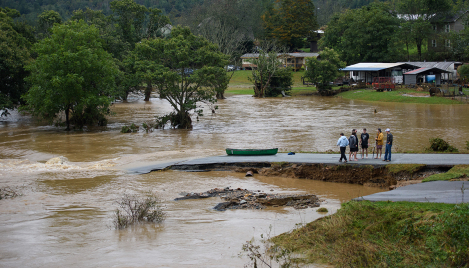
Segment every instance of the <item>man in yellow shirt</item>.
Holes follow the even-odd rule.
[[[380,159],[382,154],[382,150],[384,134],[382,133],[380,128],[378,128],[377,137],[375,138],[376,142],[377,155],[375,159]],[[379,158],[378,156],[379,154]]]

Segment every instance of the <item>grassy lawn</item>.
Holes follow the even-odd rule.
[[[252,75],[250,70],[242,70],[234,72],[229,84],[226,94],[237,95],[254,95],[253,84],[247,78]],[[300,71],[296,72],[292,72],[293,76],[293,83],[292,88],[291,95],[307,95],[311,94],[316,91],[316,88],[312,86],[306,86],[302,84],[301,78],[304,74],[304,71]]]
[[[343,204],[341,209],[335,214],[319,219],[289,233],[285,233],[271,239],[275,245],[299,256],[295,261],[299,263],[327,263],[337,267],[469,267],[469,204],[456,205],[450,204],[402,202],[384,202],[352,201]]]
[[[456,165],[447,172],[445,173],[435,174],[428,177],[423,180],[423,182],[436,181],[448,181],[450,180],[463,178],[469,176],[469,165]]]
[[[360,89],[341,93],[337,96],[347,99],[380,102],[393,102],[412,103],[435,104],[461,104],[461,102],[457,100],[453,100],[449,98],[437,97],[415,97],[403,96],[403,94],[418,95],[423,95],[428,96],[427,91],[418,91],[411,89],[400,89],[390,92],[378,92],[374,90]],[[251,71],[249,70],[234,71],[226,93],[228,95],[254,95],[253,84],[248,79],[251,75]],[[313,86],[306,86],[302,84],[301,78],[304,74],[304,69],[297,72],[292,72],[293,76],[293,82],[291,96],[311,95],[316,92],[316,88]],[[469,96],[469,90],[465,89],[464,93]],[[332,89],[337,89],[340,87],[335,87]]]
[[[378,92],[374,90],[366,89],[359,89],[341,93],[337,96],[347,99],[380,102],[391,102],[412,103],[435,104],[459,104],[462,102],[448,98],[440,97],[415,97],[403,96],[403,94],[425,95],[429,94],[426,92],[418,91],[410,89],[400,89],[389,92]]]

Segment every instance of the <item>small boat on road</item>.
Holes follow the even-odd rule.
[[[259,155],[273,155],[277,154],[278,150],[278,148],[264,149],[237,149],[228,148],[227,147],[226,152],[228,155],[242,155],[246,156]]]

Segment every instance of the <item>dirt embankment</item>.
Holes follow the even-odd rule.
[[[270,167],[255,168],[251,167],[239,168],[234,168],[234,171],[247,173],[249,171],[265,176],[274,176],[305,179],[320,180],[330,182],[335,182],[357,184],[368,186],[387,188],[392,189],[398,187],[421,182],[425,178],[433,174],[447,171],[443,169],[430,168],[424,165],[400,165],[397,169],[393,165],[376,167],[369,165],[336,165],[314,164],[301,164],[279,163],[272,163]]]

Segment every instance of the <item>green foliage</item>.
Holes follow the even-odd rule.
[[[352,201],[342,205],[341,209],[335,214],[312,222],[303,227],[288,233],[283,234],[272,239],[275,245],[303,257],[301,260],[306,263],[326,262],[338,267],[467,267],[469,258],[468,254],[469,236],[469,204],[454,205],[450,204],[399,202],[382,202]]]
[[[123,133],[134,133],[139,131],[139,126],[138,126],[133,123],[129,126],[124,126],[122,127],[120,132]],[[144,129],[146,129],[149,127],[147,125],[147,128],[144,127]]]
[[[335,15],[331,20],[326,29],[324,36],[319,43],[322,48],[332,48],[340,55],[340,59],[350,65],[359,62],[395,62],[399,54],[402,47],[396,34],[399,29],[399,20],[395,14],[391,13],[388,5],[380,2],[375,2],[367,6],[353,10],[347,10],[340,14]]]
[[[167,99],[176,112],[170,119],[173,126],[179,128],[192,128],[191,112],[194,111],[198,116],[202,116],[202,110],[196,103],[206,103],[210,104],[215,102],[214,96],[217,88],[226,87],[228,80],[222,77],[227,75],[223,68],[227,63],[227,57],[218,51],[217,47],[202,37],[193,35],[188,28],[176,27],[172,29],[171,38],[167,39],[152,39],[144,40],[136,45],[134,53],[136,60],[135,64],[136,74],[141,83],[146,83],[148,89],[156,87],[161,98]]]
[[[469,81],[469,65],[467,64],[465,64],[458,67],[457,71],[460,79],[464,81]]]
[[[424,179],[423,182],[436,181],[445,181],[462,178],[467,177],[469,176],[469,165],[456,165],[447,172],[445,173],[441,173],[432,175]]]
[[[316,210],[318,211],[316,212],[327,213],[328,211],[328,209],[326,208],[320,208]]]
[[[268,9],[266,13],[262,17],[264,24],[265,31],[267,36],[278,40],[289,47],[292,51],[299,47],[303,47],[302,44],[304,38],[311,38],[314,36],[312,31],[316,30],[318,26],[315,13],[316,9],[312,1],[308,0],[276,0],[274,5]]]
[[[62,23],[62,19],[59,13],[53,10],[44,10],[38,17],[38,30],[42,38],[46,37],[50,37],[51,33],[51,29],[54,25],[55,24],[60,24]]]
[[[31,61],[30,51],[31,44],[29,41],[22,33],[18,31],[18,24],[13,21],[13,17],[19,16],[18,15],[17,11],[6,8],[0,8],[0,116],[6,115],[8,114],[8,110],[14,108],[21,103],[21,95],[25,93],[27,89],[27,86],[24,79],[29,73],[24,67]]]
[[[258,58],[251,59],[251,63],[257,67],[252,69],[251,75],[248,79],[254,86],[255,97],[265,97],[268,90],[270,86],[272,79],[283,67],[280,66],[281,62],[285,56],[277,52],[277,49],[273,48],[272,51],[268,52],[263,48],[260,52]],[[286,81],[288,84],[288,81],[284,79],[281,79],[277,82]],[[284,71],[283,74],[287,74]]]
[[[120,33],[125,41],[130,44],[134,48],[135,43],[141,40],[143,33],[143,25],[145,17],[145,12],[148,11],[146,7],[142,5],[137,4],[134,0],[116,0],[112,1],[110,5],[113,12],[115,22],[117,22]]]
[[[466,150],[469,150],[469,141],[466,141]]]
[[[50,38],[46,38],[35,45],[35,50],[38,54],[37,59],[26,67],[31,73],[27,80],[32,86],[24,97],[26,104],[24,109],[29,110],[32,114],[51,121],[59,116],[61,112],[65,112],[65,117],[68,131],[72,120],[80,129],[84,124],[103,123],[103,116],[110,113],[109,107],[115,95],[115,79],[120,74],[110,54],[103,49],[98,30],[82,21],[78,22],[72,21],[70,23],[61,25],[57,23],[52,29],[52,34]]]
[[[320,52],[320,61],[316,58],[307,58],[306,63],[307,69],[304,74],[305,78],[309,79],[312,83],[316,85],[318,92],[322,95],[328,95],[332,88],[329,83],[333,81],[344,74],[338,69],[345,67],[345,62],[341,61],[338,54],[332,49],[326,48]]]
[[[277,72],[272,77],[270,82],[266,89],[265,96],[268,97],[275,97],[283,93],[287,95],[289,95],[291,91],[291,87],[293,84],[293,79],[292,70],[289,68],[281,68],[277,70]]]
[[[116,229],[123,229],[128,227],[134,224],[147,222],[160,223],[165,220],[166,215],[162,209],[159,199],[155,195],[151,193],[147,193],[146,196],[132,195],[128,194],[124,194],[117,202],[118,207],[115,212],[113,220],[114,225]]]
[[[440,152],[458,152],[458,149],[450,145],[449,143],[442,139],[437,137],[437,138],[429,138],[430,146],[427,150],[427,151]]]

